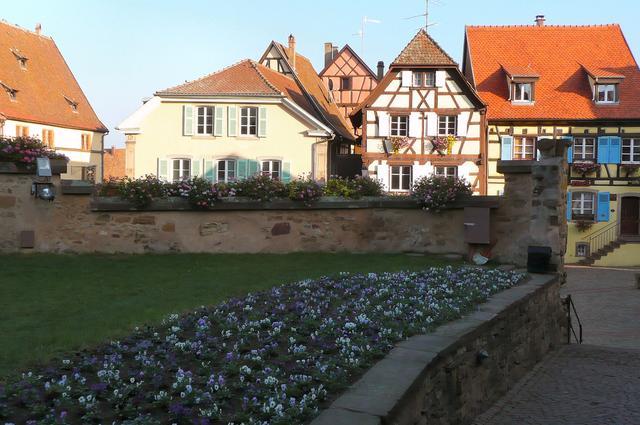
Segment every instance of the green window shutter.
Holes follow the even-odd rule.
[[[158,178],[166,181],[168,176],[167,177],[168,169],[168,163],[166,159],[158,159]]]
[[[260,107],[259,110],[259,116],[258,133],[258,137],[266,137],[267,133],[267,108],[265,107]]]
[[[215,109],[214,133],[214,136],[223,136],[223,107],[221,106],[216,106]]]
[[[282,165],[282,181],[286,183],[290,182],[291,180],[291,166],[290,162],[284,162],[283,160]]]
[[[193,135],[194,117],[194,110],[193,106],[189,105],[183,105],[183,136],[189,136]]]
[[[248,160],[248,175],[249,177],[258,174],[259,170],[259,165],[258,161],[252,160]]]
[[[205,163],[205,171],[204,176],[208,181],[213,182],[215,181],[215,163],[214,161],[206,160]]]
[[[242,180],[247,178],[248,176],[247,171],[248,173],[248,160],[244,160],[240,159],[238,160],[237,161],[237,176],[238,180]]]
[[[196,158],[192,160],[191,161],[191,176],[194,177],[200,177],[200,171],[202,159]]]
[[[235,106],[229,106],[228,109],[228,122],[227,133],[229,137],[233,137],[237,136],[237,107]]]

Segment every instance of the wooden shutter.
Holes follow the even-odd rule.
[[[194,177],[200,177],[201,168],[201,164],[202,160],[198,158],[196,158],[191,160],[191,176]]]
[[[566,216],[568,221],[570,221],[572,218],[572,193],[568,191],[567,194],[567,201]]]
[[[402,87],[410,87],[412,84],[412,71],[408,70],[402,70],[401,73],[401,78],[402,82],[401,83]]]
[[[194,107],[191,105],[183,105],[183,136],[189,136],[193,135],[194,119]]]
[[[513,154],[513,137],[511,136],[502,136],[501,139],[501,160],[512,160]]]
[[[235,106],[230,106],[228,107],[227,128],[227,133],[229,137],[233,137],[237,136],[237,107]]]
[[[621,164],[621,138],[616,136],[609,138],[609,158],[608,163],[617,164]]]
[[[237,159],[237,177],[239,180],[243,180],[247,178],[248,176],[248,160],[239,159],[238,161]]]
[[[259,107],[259,112],[258,133],[258,137],[266,137],[267,133],[267,108],[265,107]]]
[[[214,182],[215,180],[215,162],[210,160],[206,160],[204,164],[205,164],[205,168],[204,175],[205,179],[209,180],[210,182]]]
[[[435,83],[436,87],[440,87],[442,88],[446,86],[446,82],[447,72],[443,70],[437,70],[436,73],[436,81]]]
[[[466,112],[463,112],[458,115],[457,122],[457,136],[459,137],[463,137],[467,136],[467,127],[470,113]]]
[[[427,116],[427,136],[428,136],[432,137],[437,136],[438,128],[438,117],[436,113],[434,112],[428,112],[426,116]]]
[[[282,182],[287,183],[291,181],[291,166],[290,162],[287,162],[283,161],[282,164]]]
[[[597,162],[603,164],[608,164],[609,156],[610,137],[599,137],[597,141]]]
[[[168,161],[165,159],[158,159],[158,178],[161,180],[168,180]]]
[[[598,192],[597,197],[597,222],[608,222],[610,217],[610,192]]]
[[[223,106],[215,106],[215,110],[214,131],[214,136],[223,136]]]
[[[378,137],[388,137],[390,133],[389,131],[390,123],[390,116],[386,113],[382,112],[378,114]]]
[[[421,136],[421,132],[420,117],[419,113],[413,112],[415,113],[410,113],[409,118],[409,120],[408,124],[409,126],[408,131],[409,129],[408,135],[411,137],[420,138]]]
[[[563,136],[559,138],[562,140],[568,141],[571,143],[568,148],[567,151],[567,161],[569,164],[573,163],[573,137],[571,136]]]

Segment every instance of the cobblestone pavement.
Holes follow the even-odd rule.
[[[640,425],[640,290],[635,287],[635,274],[639,271],[586,268],[568,268],[568,283],[562,289],[563,294],[571,293],[584,326],[584,345],[567,345],[552,353],[539,364],[506,395],[475,421],[473,425],[510,425],[515,424],[534,425]]]

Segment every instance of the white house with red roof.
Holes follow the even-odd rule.
[[[0,21],[0,136],[8,137],[25,136],[37,138],[56,151],[70,158],[67,173],[61,175],[63,179],[79,179],[100,181],[102,177],[102,161],[103,141],[107,129],[97,116],[52,38],[42,34],[40,25],[34,32]]]

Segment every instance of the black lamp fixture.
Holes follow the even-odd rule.
[[[40,199],[52,202],[55,198],[55,188],[51,180],[52,173],[49,158],[45,157],[37,158],[37,166],[36,179],[32,182],[31,189],[31,195]]]

